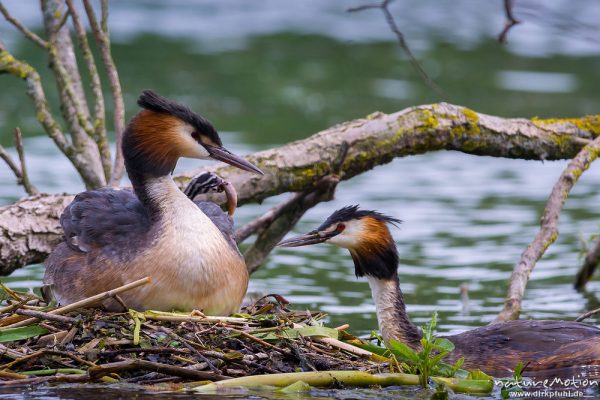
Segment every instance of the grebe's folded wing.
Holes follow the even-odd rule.
[[[107,188],[96,189],[78,194],[73,201],[64,211],[60,219],[65,235],[65,241],[71,249],[82,252],[88,252],[94,248],[100,248],[104,250],[128,248],[132,240],[141,239],[148,231],[151,224],[150,216],[132,191]]]

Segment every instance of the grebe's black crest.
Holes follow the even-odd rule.
[[[177,102],[168,99],[150,90],[144,90],[137,103],[141,107],[148,110],[161,113],[171,114],[190,124],[205,136],[209,137],[214,144],[222,147],[222,142],[216,130],[208,120],[193,112],[186,106]]]
[[[347,221],[354,219],[360,219],[366,217],[371,217],[377,220],[396,226],[403,222],[399,219],[388,216],[373,210],[360,210],[358,205],[350,205],[337,210],[329,216],[326,220],[317,230],[321,230],[336,223]]]

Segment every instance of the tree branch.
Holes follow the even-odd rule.
[[[62,115],[68,125],[74,147],[80,158],[80,168],[87,170],[85,175],[81,175],[88,189],[105,185],[104,171],[96,142],[92,139],[94,135],[94,129],[90,120],[90,114],[85,95],[72,40],[66,27],[57,28],[60,22],[60,16],[65,14],[64,0],[42,0],[43,21],[49,42],[48,50],[50,58],[50,67],[54,75],[58,87]],[[86,179],[89,175],[93,179]]]
[[[84,0],[84,6],[97,44],[100,50],[103,62],[109,82],[111,92],[113,100],[114,112],[114,127],[116,147],[116,154],[113,166],[112,176],[109,183],[113,186],[118,186],[124,172],[124,161],[121,147],[122,135],[125,129],[125,113],[121,87],[118,72],[111,53],[110,44],[110,39],[107,27],[108,11],[108,3],[103,0],[101,3],[101,24],[99,24],[92,6],[89,0]]]
[[[383,13],[387,23],[391,30],[395,35],[400,46],[409,60],[411,64],[425,83],[431,89],[439,96],[443,99],[447,99],[447,95],[429,76],[412,52],[405,39],[405,37],[397,25],[395,20],[389,9],[389,4],[394,0],[384,0],[380,3],[376,4],[370,4],[349,8],[347,12],[358,12],[373,9],[380,9]]]
[[[266,258],[273,249],[296,224],[305,213],[307,211],[318,203],[332,200],[334,197],[335,189],[339,181],[339,177],[332,175],[327,175],[320,181],[315,189],[295,194],[289,199],[268,212],[268,216],[276,216],[266,223],[258,229],[258,235],[253,245],[244,252],[244,257],[249,273],[255,272],[263,263]],[[239,234],[236,231],[236,240]]]
[[[400,157],[441,150],[454,150],[472,154],[521,159],[545,160],[568,159],[573,157],[582,149],[581,139],[594,139],[600,135],[600,115],[573,119],[534,120],[520,119],[508,119],[477,113],[467,108],[443,103],[409,108],[393,114],[374,113],[366,118],[341,124],[302,140],[246,157],[266,173],[261,177],[230,166],[218,165],[186,172],[174,178],[182,190],[193,177],[204,171],[212,171],[233,184],[237,191],[239,204],[261,201],[267,197],[286,192],[299,192],[313,190],[322,178],[333,173],[344,180]],[[37,202],[27,199],[0,209],[0,273],[6,274],[28,262],[42,261],[54,242],[60,239],[61,231],[57,218],[73,196],[54,195],[39,198],[46,206],[33,206]],[[347,155],[338,172],[333,168],[343,146],[347,146]],[[18,222],[22,228],[16,229],[12,217],[16,212],[20,215]],[[34,243],[32,250],[28,250],[29,242]]]
[[[596,241],[592,250],[588,252],[581,267],[576,276],[576,279],[574,287],[579,290],[584,288],[587,283],[592,277],[596,269],[600,263],[600,236]]]
[[[505,14],[506,16],[506,22],[504,27],[498,37],[498,41],[502,44],[507,44],[507,36],[510,29],[521,22],[514,17],[513,10],[514,0],[503,0]]]
[[[38,35],[31,31],[13,16],[9,12],[0,1],[0,11],[8,22],[14,25],[18,30],[22,32],[24,36],[33,42],[40,47],[46,49],[48,46],[48,42],[38,36]]]
[[[14,132],[15,142],[15,146],[20,162],[20,172],[19,183],[23,186],[25,190],[30,196],[39,194],[39,192],[35,186],[31,182],[28,175],[26,166],[24,150],[21,131],[19,127],[16,127]]]
[[[100,78],[96,67],[96,63],[88,42],[85,30],[82,24],[78,13],[73,3],[73,0],[67,0],[68,12],[72,17],[73,24],[78,42],[90,77],[90,85],[94,100],[94,121],[93,125],[94,135],[94,139],[98,146],[103,167],[106,181],[110,180],[112,159],[105,128],[105,112],[104,101]]]
[[[57,146],[67,157],[75,167],[88,187],[97,187],[102,185],[93,169],[88,167],[90,162],[85,155],[78,152],[76,150],[66,138],[59,125],[51,114],[50,108],[38,72],[30,65],[22,60],[18,60],[2,46],[0,46],[0,73],[7,73],[21,79],[25,80],[27,87],[27,93],[33,101],[36,109],[36,118],[41,125]]]
[[[552,190],[542,217],[540,230],[534,239],[524,251],[519,262],[515,266],[511,277],[506,300],[502,310],[494,322],[504,322],[510,320],[518,319],[520,313],[522,300],[529,277],[537,262],[543,255],[547,248],[558,238],[558,222],[561,211],[570,191],[583,173],[600,154],[600,136],[582,149],[571,161],[561,175]]]

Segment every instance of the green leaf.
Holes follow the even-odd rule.
[[[23,340],[29,338],[34,337],[48,333],[48,330],[42,327],[35,325],[21,327],[15,328],[11,328],[0,330],[0,343],[15,341]]]
[[[310,385],[300,380],[283,388],[277,390],[277,392],[286,393],[294,393],[307,392],[311,390],[311,389]]]
[[[493,381],[493,378],[482,371],[478,369],[470,371],[469,372],[466,379],[469,380],[486,380]]]
[[[418,364],[419,360],[417,353],[404,343],[391,339],[389,344],[389,348],[391,352],[397,356],[414,364]]]
[[[522,372],[524,368],[522,361],[519,361],[516,366],[514,372],[514,378],[516,379],[520,379],[522,376]]]
[[[449,340],[445,338],[436,338],[433,344],[433,345],[435,349],[448,352],[452,352],[455,348],[454,344]]]
[[[430,360],[430,365],[435,366],[445,357],[450,353],[443,351],[445,352],[441,352],[432,358]]]

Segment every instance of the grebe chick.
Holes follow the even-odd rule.
[[[448,358],[451,362],[465,356],[464,369],[474,369],[478,368],[489,374],[505,375],[514,369],[519,361],[527,364],[526,373],[553,369],[600,365],[600,328],[577,322],[542,320],[517,320],[485,326],[447,337],[456,347]],[[321,243],[329,243],[348,249],[354,262],[356,277],[365,276],[370,286],[376,309],[379,326],[384,341],[398,340],[416,350],[420,347],[421,331],[411,321],[406,310],[397,272],[399,259],[396,246],[388,228],[388,224],[396,224],[402,221],[374,211],[359,210],[357,206],[349,206],[336,211],[317,229],[307,234],[282,241],[278,246],[295,247]]]
[[[144,109],[133,117],[123,135],[122,146],[126,169],[134,191],[105,188],[79,193],[59,218],[65,234],[64,241],[56,247],[45,262],[44,293],[46,298],[54,298],[60,305],[68,304],[147,276],[151,277],[151,283],[123,293],[120,297],[127,307],[139,310],[151,309],[168,311],[198,309],[213,315],[226,315],[237,311],[247,290],[248,274],[244,260],[232,239],[233,221],[216,204],[208,202],[194,202],[178,189],[171,176],[179,157],[220,160],[249,172],[263,174],[257,167],[225,149],[217,132],[209,121],[193,112],[185,106],[167,99],[151,91],[144,91],[137,103]],[[225,187],[225,183],[213,174],[199,176],[188,189],[193,193]],[[110,298],[102,304],[109,310],[122,311],[122,306]],[[229,201],[230,214],[236,208]]]

